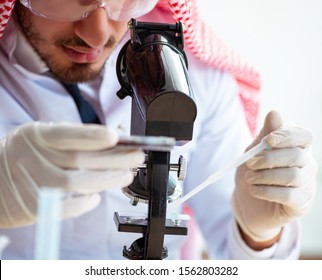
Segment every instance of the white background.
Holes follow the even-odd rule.
[[[199,0],[200,10],[206,21],[210,23],[216,33],[245,58],[256,66],[261,72],[263,85],[262,92],[262,101],[259,124],[262,125],[263,119],[267,112],[273,109],[278,110],[286,121],[292,121],[299,125],[311,128],[315,135],[314,153],[319,165],[320,170],[322,166],[322,85],[322,0],[317,0]],[[317,198],[310,213],[303,220],[303,255],[319,255],[322,259],[322,174],[321,169],[318,176],[318,189]]]

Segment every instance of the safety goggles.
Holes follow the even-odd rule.
[[[159,0],[107,0],[103,1],[99,0],[20,0],[21,3],[32,12],[37,15],[53,20],[68,21],[77,21],[85,18],[97,8],[104,8],[106,11],[110,19],[117,21],[122,21],[141,16],[151,11],[158,1]]]

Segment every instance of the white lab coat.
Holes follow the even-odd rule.
[[[237,85],[230,75],[211,68],[196,59],[188,52],[189,74],[198,110],[198,114],[194,126],[194,139],[183,147],[175,149],[172,153],[173,162],[177,161],[179,155],[185,155],[188,161],[187,176],[184,182],[184,191],[188,192],[215,171],[242,153],[252,139],[246,124],[244,113],[237,92]],[[10,130],[22,124],[39,120],[50,122],[80,122],[79,112],[72,98],[60,83],[43,73],[46,69],[21,36],[17,36],[17,32],[12,21],[8,26],[4,37],[0,42],[0,138],[5,137]],[[231,216],[230,197],[234,188],[234,172],[232,172],[188,201],[193,210],[206,242],[210,257],[228,259],[297,258],[299,251],[299,224],[295,223],[285,227],[281,240],[273,247],[260,252],[251,251],[242,241]],[[117,211],[139,212],[146,210],[146,205],[131,206],[129,201],[119,189],[102,193],[102,202],[96,209],[80,217],[63,221],[62,228],[60,259],[122,259],[122,249],[124,245],[130,246],[139,234],[118,232],[113,221],[113,213]],[[122,43],[108,59],[103,73],[98,79],[90,83],[80,85],[82,93],[93,105],[104,124],[118,129],[122,133],[128,134],[130,126],[130,111],[131,99],[120,100],[115,94],[120,87],[116,77],[115,64]],[[14,229],[0,229],[0,233],[9,237],[11,242],[3,253],[3,259],[33,259],[35,236],[35,226],[30,226]],[[180,258],[180,247],[185,237],[181,236],[166,236],[165,243],[169,251],[169,259]]]

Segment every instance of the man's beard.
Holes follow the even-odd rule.
[[[60,66],[54,58],[50,53],[46,53],[46,43],[48,43],[40,34],[37,30],[33,28],[30,18],[30,14],[22,7],[16,8],[16,19],[19,24],[22,31],[25,36],[35,51],[41,59],[46,64],[50,71],[59,81],[67,83],[71,83],[84,82],[89,81],[95,79],[99,75],[102,70],[104,63],[99,70],[93,70],[90,63],[71,63],[71,65],[67,67],[65,66]],[[87,43],[78,37],[74,37],[72,38],[60,38],[54,41],[54,46],[61,48],[62,45],[74,46],[78,46],[90,48]],[[115,44],[115,38],[112,36],[105,45],[105,47],[113,47]]]

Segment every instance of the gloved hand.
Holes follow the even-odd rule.
[[[256,242],[264,242],[272,239],[279,234],[283,226],[302,216],[309,210],[315,195],[316,184],[315,177],[317,170],[317,165],[312,155],[311,144],[312,146],[312,133],[308,130],[299,127],[293,126],[284,127],[280,115],[273,111],[268,114],[265,120],[264,126],[256,140],[248,147],[248,149],[258,144],[263,137],[271,148],[260,153],[238,168],[236,174],[236,186],[232,198],[232,207],[235,218],[242,231],[249,237]]]
[[[76,217],[95,208],[100,202],[99,192],[109,188],[128,186],[132,182],[133,175],[130,169],[139,166],[144,160],[144,153],[136,149],[111,149],[118,142],[118,136],[113,130],[99,125],[90,125],[63,123],[58,124],[35,122],[18,127],[4,139],[0,141],[0,227],[13,227],[29,225],[35,222],[37,209],[37,190],[41,187],[56,187],[77,195],[68,195],[63,204],[63,218]]]

